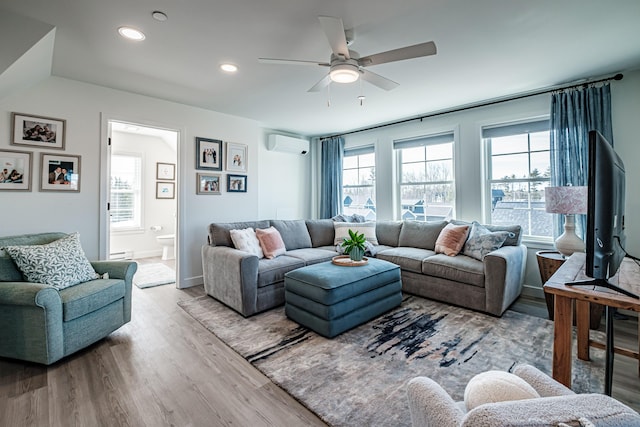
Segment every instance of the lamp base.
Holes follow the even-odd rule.
[[[582,239],[577,236],[575,232],[575,214],[565,214],[564,232],[556,239],[555,244],[557,250],[567,258],[575,252],[585,252],[585,245]]]

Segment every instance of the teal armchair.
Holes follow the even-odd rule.
[[[118,261],[97,261],[91,263],[96,272],[102,276],[107,272],[109,278],[92,280],[59,290],[46,284],[25,282],[21,273],[7,254],[0,250],[0,357],[19,359],[49,365],[69,355],[98,341],[131,320],[131,302],[132,282],[137,266],[136,262]],[[33,245],[48,244],[67,235],[63,233],[41,233],[0,238],[0,247],[16,245]]]

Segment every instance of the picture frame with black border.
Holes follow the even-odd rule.
[[[0,149],[0,191],[31,191],[32,173],[32,153],[28,152]]]
[[[156,181],[156,199],[175,199],[175,182]]]
[[[227,192],[236,193],[247,192],[247,175],[236,175],[228,174],[227,177]]]
[[[223,153],[223,141],[219,140],[199,137],[196,137],[196,169],[201,170],[207,170],[222,171]]]
[[[175,180],[175,164],[170,163],[156,162],[156,180]]]
[[[226,142],[226,147],[227,152],[226,159],[226,170],[232,172],[237,172],[246,173],[248,169],[247,168],[248,163],[247,162],[248,145],[230,142]]]
[[[81,176],[81,156],[77,155],[45,153],[41,153],[41,170],[40,191],[53,191],[80,192]]]
[[[30,146],[48,149],[65,149],[66,126],[66,120],[20,113],[12,112],[11,120],[12,124],[12,134],[11,145]]]
[[[213,174],[197,173],[197,181],[196,194],[211,195],[221,195],[221,174]]]

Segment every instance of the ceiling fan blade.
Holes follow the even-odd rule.
[[[433,55],[437,53],[437,49],[434,41],[423,43],[384,52],[363,57],[358,60],[359,65],[364,67],[374,65],[392,62],[421,57]]]
[[[346,59],[350,58],[343,22],[340,18],[324,16],[318,16],[319,19],[334,54],[337,56],[342,56]]]
[[[300,65],[311,65],[329,67],[330,65],[329,63],[316,61],[298,60],[281,59],[271,58],[258,58],[260,63],[269,64],[277,64]]]
[[[362,74],[362,78],[372,84],[380,88],[388,91],[396,88],[399,84],[391,80],[381,76],[377,74],[367,70],[361,69],[360,71]]]
[[[309,92],[317,92],[323,89],[330,84],[331,80],[329,74],[325,76],[318,82],[312,87],[307,91]]]

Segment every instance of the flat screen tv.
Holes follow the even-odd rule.
[[[585,232],[586,244],[586,255],[585,274],[594,279],[590,281],[573,283],[574,284],[591,284],[611,289],[635,298],[640,298],[636,295],[609,283],[608,279],[616,274],[625,256],[624,212],[625,204],[625,171],[623,162],[611,145],[598,131],[590,131],[588,135],[588,200],[587,223]]]

